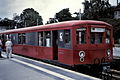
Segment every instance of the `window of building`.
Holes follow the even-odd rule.
[[[76,36],[77,44],[85,44],[86,42],[86,28],[78,28],[76,31]]]

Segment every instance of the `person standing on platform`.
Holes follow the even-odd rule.
[[[2,42],[0,38],[0,58],[4,58],[2,56]]]
[[[8,39],[5,44],[7,56],[7,58],[11,58],[12,56],[12,45],[13,45],[11,40],[9,39]]]

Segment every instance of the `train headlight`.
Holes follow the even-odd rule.
[[[79,55],[81,58],[85,57],[85,52],[84,51],[80,51],[79,54]]]
[[[107,51],[107,56],[110,56],[111,54],[111,50],[109,48]]]

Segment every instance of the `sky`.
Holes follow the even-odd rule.
[[[56,13],[65,8],[69,8],[71,13],[78,12],[80,8],[82,13],[83,11],[83,6],[82,2],[84,2],[84,0],[0,0],[0,18],[4,18],[6,17],[10,19],[11,19],[13,18],[13,14],[16,13],[19,15],[21,14],[24,9],[28,8],[32,8],[34,9],[42,16],[44,24],[45,23],[50,19],[48,18],[53,18],[55,14]],[[109,4],[116,5],[117,1],[118,0],[109,0],[110,2],[111,3]],[[120,3],[120,0],[119,1]]]

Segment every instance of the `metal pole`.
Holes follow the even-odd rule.
[[[81,20],[81,8],[79,11],[79,20]]]
[[[117,6],[118,4],[118,0],[117,1]]]
[[[38,18],[37,20],[37,26],[38,24]]]
[[[26,20],[25,22],[25,28],[26,26]]]
[[[54,24],[56,21],[55,22],[56,18],[56,15],[55,14],[53,20],[54,18]]]

